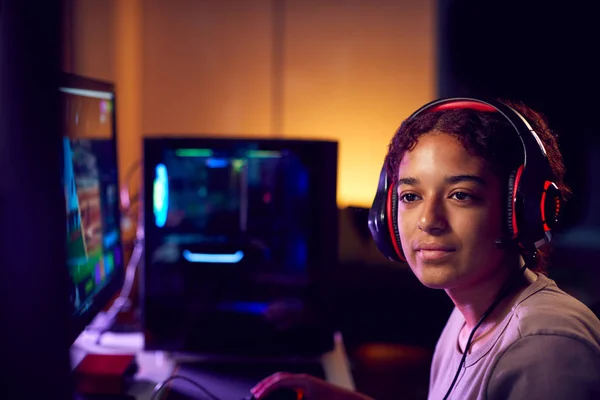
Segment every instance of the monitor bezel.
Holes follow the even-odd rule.
[[[120,200],[115,217],[120,231],[117,245],[120,249],[121,258],[120,262],[121,268],[115,268],[112,278],[96,295],[94,300],[87,311],[83,314],[78,316],[71,314],[69,330],[69,342],[74,343],[79,336],[94,319],[111,301],[121,288],[123,284],[126,269],[124,250],[122,239]],[[116,102],[117,98],[116,93],[115,84],[111,82],[71,73],[63,72],[60,79],[59,88],[68,88],[109,92],[112,94],[112,147],[115,157],[117,171],[119,170],[118,165],[119,161],[117,143],[117,114],[116,110],[117,106]],[[119,175],[117,172],[116,183],[120,192],[120,182]],[[61,132],[61,136],[64,137],[64,132]]]

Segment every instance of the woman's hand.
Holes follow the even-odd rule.
[[[251,391],[255,399],[259,400],[279,389],[296,389],[302,391],[303,395],[303,400],[317,400],[321,399],[330,400],[374,400],[369,397],[334,385],[312,376],[305,374],[293,374],[280,372],[272,375],[259,382]]]

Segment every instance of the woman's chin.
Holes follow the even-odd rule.
[[[456,273],[454,269],[437,266],[433,268],[430,266],[422,266],[413,270],[418,280],[425,286],[432,289],[446,289],[454,287],[456,282]]]
[[[443,289],[441,290],[447,289],[452,286],[448,283],[448,282],[440,280],[421,280],[421,283],[428,288],[433,289]]]

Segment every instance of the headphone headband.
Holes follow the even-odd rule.
[[[429,107],[425,106],[413,114],[412,119],[421,111],[426,111],[433,112],[446,110],[453,109],[473,109],[479,111],[490,112],[494,112],[498,111],[496,108],[488,104],[483,103],[479,101],[465,100],[458,100],[450,102],[435,102]]]

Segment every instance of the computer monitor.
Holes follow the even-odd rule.
[[[124,274],[124,264],[121,237],[119,191],[115,119],[115,89],[112,83],[71,74],[64,74],[59,88],[62,108],[63,159],[62,182],[65,198],[67,234],[65,240],[67,252],[67,264],[70,280],[71,321],[70,332],[72,342],[106,305],[122,286]]]
[[[239,138],[149,138],[144,139],[144,177],[145,267],[143,277],[143,316],[146,348],[150,350],[223,355],[252,355],[293,356],[322,354],[333,347],[333,322],[328,308],[327,285],[329,273],[335,265],[338,253],[336,188],[338,144],[330,141]]]

